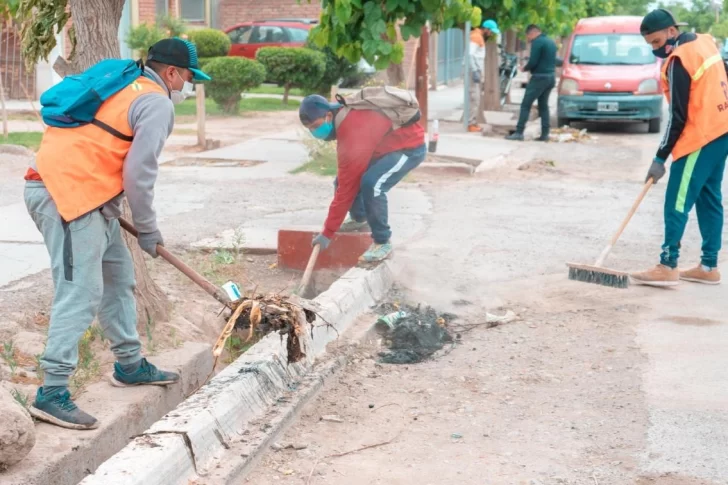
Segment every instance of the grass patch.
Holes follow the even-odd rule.
[[[329,142],[317,139],[312,136],[305,136],[303,141],[309,153],[309,160],[303,165],[291,171],[292,174],[307,173],[323,176],[336,176],[337,170],[336,142]]]
[[[36,152],[40,145],[43,134],[42,132],[13,132],[8,134],[10,138],[6,139],[0,134],[0,144],[8,144],[24,146]]]
[[[271,85],[262,85],[258,87],[252,89],[248,92],[255,94],[267,94],[284,95],[284,88],[279,86]],[[289,96],[305,96],[306,94],[301,89],[297,88],[292,88],[289,92]]]
[[[87,329],[79,343],[78,347],[79,357],[76,371],[70,381],[70,389],[72,396],[75,396],[100,373],[100,362],[93,349],[92,346],[95,341],[102,341],[105,339],[102,329],[96,325],[92,325]]]
[[[243,115],[247,112],[264,111],[268,112],[275,111],[290,111],[297,110],[300,105],[299,100],[289,100],[288,104],[283,104],[280,98],[257,98],[246,98],[241,100],[240,105],[239,115]],[[175,112],[176,116],[196,116],[197,112],[196,105],[196,101],[193,97],[175,106]],[[206,98],[206,116],[223,116],[222,111],[212,99]]]

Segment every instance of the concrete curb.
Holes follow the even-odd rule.
[[[355,319],[384,297],[394,282],[395,265],[388,261],[371,270],[360,268],[351,269],[314,300],[320,309],[317,324],[306,341],[307,359],[292,365],[286,365],[285,344],[277,335],[268,335],[214,378],[198,392],[160,420],[81,482],[81,485],[186,484],[195,476],[207,477],[217,464],[217,459],[236,444],[245,441],[254,424],[288,392],[306,384],[306,379],[316,359],[326,355],[326,346],[351,326]],[[268,442],[263,442],[257,449],[258,454],[264,450]],[[250,452],[245,461],[253,460],[256,453]],[[262,425],[266,430],[272,425],[265,421]],[[329,323],[330,327],[321,325],[322,321]]]
[[[29,455],[20,463],[0,474],[0,482],[4,485],[75,485],[107,459],[126,446],[131,437],[142,432],[161,417],[163,413],[175,407],[200,386],[212,369],[212,357],[211,348],[208,344],[188,343],[181,348],[149,358],[157,365],[165,369],[174,370],[181,373],[181,384],[166,388],[153,386],[120,389],[112,387],[106,381],[91,385],[77,401],[80,407],[100,420],[100,428],[90,431],[72,431],[41,422],[36,425],[36,445]]]

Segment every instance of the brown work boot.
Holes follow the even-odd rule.
[[[654,286],[658,287],[675,286],[679,284],[680,274],[677,268],[673,269],[661,264],[650,270],[643,272],[630,274],[630,277],[633,283],[640,285]]]
[[[720,271],[716,268],[714,268],[710,271],[705,271],[700,263],[697,267],[684,271],[680,272],[679,276],[681,280],[711,285],[718,285],[721,281]]]
[[[480,132],[481,130],[480,126],[478,125],[469,125],[468,128],[468,132]]]

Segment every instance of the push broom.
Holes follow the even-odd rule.
[[[603,267],[604,262],[649,190],[654,183],[651,177],[645,184],[642,189],[627,215],[609,243],[602,252],[596,261],[593,266],[573,263],[567,263],[569,270],[568,279],[577,281],[597,284],[622,289],[628,288],[629,284],[629,274]]]

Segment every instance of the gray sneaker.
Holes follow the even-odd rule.
[[[357,221],[347,216],[347,218],[342,224],[338,232],[342,233],[351,232],[367,231],[370,230],[369,224],[366,220],[362,221]]]
[[[94,429],[98,427],[98,420],[79,409],[71,399],[69,391],[65,387],[57,388],[45,394],[42,386],[37,392],[36,399],[32,406],[28,409],[31,415],[38,419],[64,428],[80,430]]]

